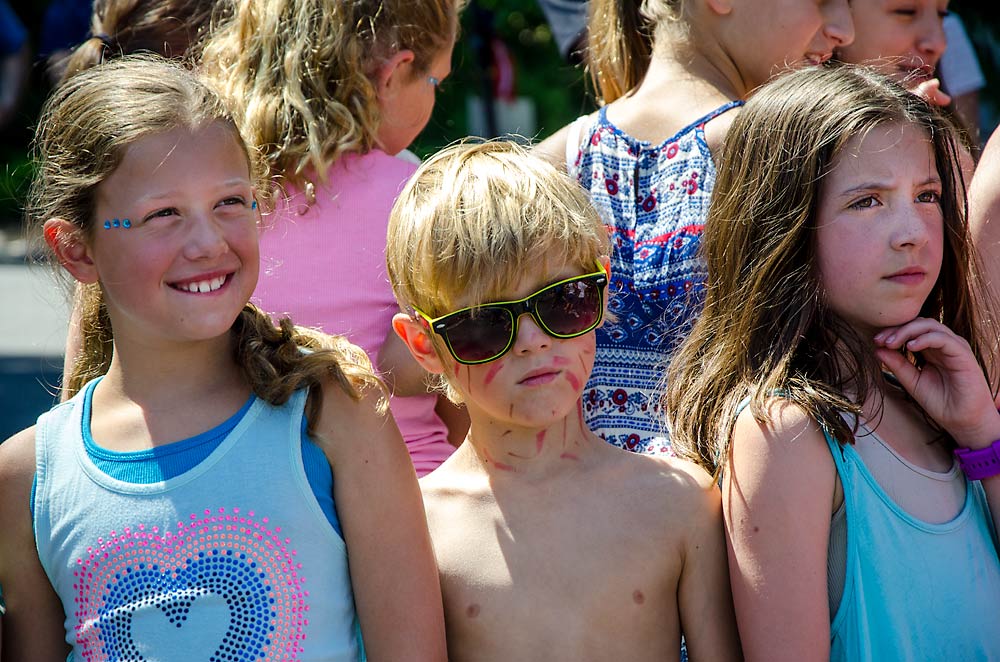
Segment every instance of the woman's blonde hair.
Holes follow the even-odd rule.
[[[494,141],[479,143],[461,143],[442,150],[423,163],[404,188],[390,214],[387,241],[387,269],[393,290],[401,309],[410,313],[416,307],[433,318],[471,304],[500,300],[508,296],[526,274],[546,275],[549,269],[569,265],[594,272],[596,260],[610,252],[608,233],[585,193],[574,180],[514,142]]]
[[[684,0],[590,0],[588,25],[587,66],[593,85],[601,102],[607,105],[640,85],[653,55],[654,39],[668,25],[684,28]],[[673,30],[672,38],[680,38],[687,30]]]
[[[975,323],[986,299],[973,281],[976,273],[965,217],[965,190],[957,164],[956,137],[952,125],[926,102],[880,74],[863,68],[843,66],[790,72],[760,88],[742,110],[728,133],[701,245],[708,265],[705,306],[691,333],[670,362],[664,400],[673,446],[679,455],[713,471],[726,464],[739,403],[747,399],[757,421],[767,421],[767,402],[777,394],[801,407],[841,444],[852,443],[856,429],[841,417],[842,412],[862,416],[861,406],[870,395],[877,395],[881,369],[870,338],[863,338],[827,307],[816,263],[816,216],[823,181],[847,143],[877,127],[897,123],[917,126],[928,136],[942,182],[941,207],[944,225],[944,256],[940,274],[919,315],[938,320],[969,341],[979,360],[989,344],[981,343]],[[978,328],[996,339],[995,329],[988,321]],[[953,443],[942,430],[945,444]]]
[[[84,242],[92,241],[96,224],[94,215],[96,190],[118,167],[128,147],[143,138],[180,128],[195,130],[217,122],[227,127],[246,155],[251,180],[266,203],[265,166],[254,150],[248,150],[230,113],[214,93],[178,63],[153,56],[127,56],[82,71],[58,88],[44,106],[35,141],[37,173],[28,198],[27,215],[28,224],[38,229],[47,219],[60,218],[76,224]],[[257,307],[247,304],[234,323],[235,357],[256,395],[276,405],[284,402],[296,388],[315,384],[332,375],[350,395],[358,397],[358,388],[379,383],[362,351],[343,340],[294,326],[285,319],[278,329]],[[99,283],[83,287],[81,311],[82,349],[70,373],[64,376],[64,388],[72,396],[84,383],[108,371],[113,349],[113,331]],[[319,400],[314,397],[309,421],[315,421]],[[317,351],[302,353],[302,347]]]
[[[62,80],[113,57],[143,52],[153,53],[172,59],[186,58],[189,47],[207,34],[216,0],[94,0],[91,21],[91,37],[85,41],[66,59]]]
[[[454,40],[458,6],[457,0],[228,0],[230,19],[217,28],[204,47],[200,58],[206,74],[242,117],[244,133],[264,151],[271,173],[281,175],[294,184],[301,184],[309,168],[321,178],[342,153],[367,152],[375,147],[380,117],[375,85],[372,80],[381,62],[404,48],[413,51],[415,72],[425,72],[434,56]]]

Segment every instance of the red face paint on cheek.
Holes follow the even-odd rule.
[[[558,356],[553,359],[553,367],[562,367],[570,364],[571,362],[569,358]]]
[[[561,460],[562,459],[575,461],[579,461],[579,457],[572,453],[565,452],[560,455]]]
[[[492,384],[491,383],[499,372],[503,369],[505,363],[501,361],[496,361],[490,368],[486,374],[484,378],[484,383],[487,385]]]
[[[582,384],[575,374],[571,372],[564,372],[565,376],[567,380],[571,387],[574,391],[578,391],[582,388]]]

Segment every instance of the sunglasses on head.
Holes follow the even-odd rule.
[[[604,311],[603,293],[609,279],[602,265],[598,262],[599,271],[558,281],[522,299],[511,301],[489,303],[465,308],[433,319],[418,309],[414,311],[427,322],[433,332],[443,337],[450,353],[460,364],[471,365],[486,363],[502,357],[513,347],[518,331],[518,321],[521,315],[529,313],[537,325],[549,336],[560,339],[578,337],[596,328],[602,322]]]

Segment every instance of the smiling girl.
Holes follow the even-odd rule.
[[[19,660],[64,660],[70,648],[76,659],[172,659],[285,660],[359,660],[366,648],[369,659],[444,659],[440,596],[416,480],[398,432],[381,404],[380,386],[362,352],[345,341],[295,327],[286,319],[278,329],[248,301],[257,281],[261,168],[219,100],[184,68],[159,59],[127,57],[78,74],[57,90],[46,106],[37,136],[39,166],[28,214],[63,269],[86,289],[81,323],[84,353],[67,383],[73,397],[0,446],[0,575],[6,603],[4,654]]]
[[[872,66],[918,93],[935,105],[948,105],[952,99],[940,89],[940,82],[936,77],[936,67],[947,46],[943,23],[949,4],[949,0],[852,0],[851,7],[855,28],[855,41],[837,49],[837,58],[844,62]]]

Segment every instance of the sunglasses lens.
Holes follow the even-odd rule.
[[[549,331],[560,336],[569,336],[578,335],[590,330],[600,321],[603,303],[600,287],[595,279],[570,281],[551,288],[540,295],[536,302],[537,314]]]
[[[486,361],[495,358],[505,350],[510,342],[512,335],[513,320],[510,312],[502,308],[484,306],[457,316],[454,320],[449,322],[444,334],[453,354],[458,360],[473,363]]]

